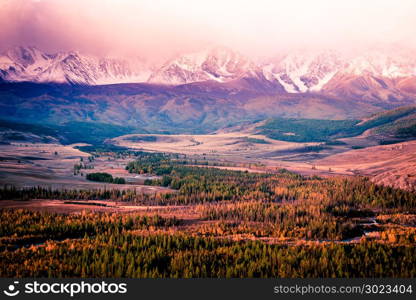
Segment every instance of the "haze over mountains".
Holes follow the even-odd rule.
[[[14,82],[28,81],[42,83],[63,83],[93,85],[124,83],[148,83],[168,85],[180,85],[201,82],[231,83],[243,79],[256,83],[258,89],[271,88],[276,92],[296,93],[319,92],[331,95],[353,98],[386,100],[391,99],[402,99],[416,96],[416,58],[411,51],[400,49],[376,49],[348,57],[335,51],[295,51],[281,56],[277,59],[269,59],[262,62],[255,62],[235,51],[222,47],[211,48],[200,52],[181,55],[164,63],[160,66],[152,65],[143,60],[110,58],[89,56],[75,51],[70,52],[46,53],[34,47],[16,47],[8,50],[0,56],[0,78],[5,81]]]

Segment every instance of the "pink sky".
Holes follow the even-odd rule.
[[[335,0],[289,0],[285,1],[271,0],[187,0],[10,0],[0,0],[0,30],[1,50],[12,45],[33,45],[49,51],[64,50],[78,50],[98,54],[134,55],[151,58],[168,57],[180,52],[198,50],[209,45],[223,45],[236,49],[245,54],[257,57],[275,55],[290,48],[307,47],[354,49],[376,43],[397,43],[412,47],[416,45],[416,0],[382,0],[374,1],[352,0],[345,1]]]

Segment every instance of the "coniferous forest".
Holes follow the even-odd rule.
[[[416,277],[416,193],[376,185],[364,177],[330,177],[304,176],[282,169],[267,173],[253,173],[215,168],[164,154],[138,153],[135,160],[125,166],[129,173],[154,174],[156,179],[146,179],[145,184],[149,186],[162,186],[168,188],[166,192],[143,193],[127,189],[56,190],[43,188],[18,189],[8,185],[0,190],[0,201],[19,201],[23,204],[37,199],[41,201],[61,201],[62,207],[83,204],[83,208],[77,211],[59,212],[39,209],[2,209],[0,233],[0,277],[172,277],[177,278],[212,277]],[[84,209],[88,205],[96,209]]]

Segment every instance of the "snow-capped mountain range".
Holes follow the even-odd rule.
[[[97,85],[130,82],[142,82],[147,80],[153,70],[142,61],[138,59],[134,59],[126,60],[114,58],[100,58],[81,54],[77,52],[63,52],[51,54],[45,53],[34,47],[15,47],[8,50],[0,56],[0,77],[5,81],[9,81],[16,82],[20,81],[41,82],[67,83],[76,84]]]
[[[335,80],[341,80],[339,78],[368,76],[385,80],[392,80],[416,76],[416,56],[411,53],[400,52],[391,53],[388,51],[373,50],[354,56],[346,57],[334,51],[326,51],[311,53],[290,53],[278,61],[266,63],[263,68],[263,72],[268,79],[274,78],[277,79],[287,92],[293,93],[317,91],[327,90],[329,86],[333,85]]]
[[[416,74],[416,53],[399,50],[371,50],[352,56],[346,56],[334,51],[323,51],[319,52],[297,51],[260,63],[256,63],[238,53],[227,48],[218,47],[195,53],[182,55],[166,62],[161,66],[148,65],[144,60],[133,59],[101,58],[81,54],[77,52],[64,52],[48,54],[33,47],[15,47],[0,55],[0,78],[5,81],[51,82],[94,85],[145,82],[168,85],[181,85],[190,83],[210,81],[221,83],[226,83],[241,79],[255,79],[261,82],[278,86],[281,90],[290,93],[321,92],[333,93],[343,95],[358,94],[363,97],[371,97],[375,95],[382,97],[396,97],[401,93],[400,88],[404,85],[408,91],[413,91]],[[383,90],[389,90],[388,94]]]

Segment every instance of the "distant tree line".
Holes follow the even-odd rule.
[[[118,177],[113,178],[113,177],[111,174],[103,172],[97,172],[95,173],[90,173],[86,175],[86,179],[91,181],[104,182],[118,184],[125,184],[126,182],[124,178]]]

